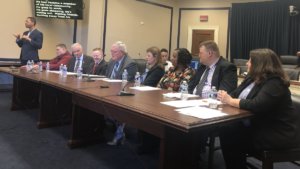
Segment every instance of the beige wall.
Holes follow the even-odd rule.
[[[144,58],[145,50],[152,45],[169,48],[169,27],[171,14],[169,9],[164,8],[133,0],[108,0],[107,30],[106,35],[106,47],[107,61],[110,57],[109,49],[112,43],[118,40],[122,40],[127,44],[130,55],[135,58]],[[25,31],[24,22],[27,16],[33,16],[33,0],[11,0],[2,2],[5,7],[1,10],[0,19],[6,24],[0,28],[1,39],[0,44],[2,50],[0,50],[0,58],[18,58],[20,50],[15,43],[15,38],[11,35],[14,33],[21,33]],[[103,30],[104,26],[104,0],[84,0],[85,4],[84,15],[84,20],[78,21],[77,42],[82,43],[86,53],[89,54],[94,47],[102,47]],[[54,48],[57,43],[66,43],[70,48],[73,38],[73,20],[65,20],[42,18],[37,18],[38,25],[38,29],[44,33],[44,42],[42,50],[40,52],[41,59],[49,59],[55,57],[55,52]],[[165,5],[174,7],[173,18],[172,49],[176,48],[177,44],[178,16],[178,9],[183,7],[188,8],[201,8],[224,7],[230,7],[232,2],[245,2],[245,0],[149,0],[149,1]],[[209,15],[209,25],[218,25],[223,28],[219,30],[225,32],[226,26],[227,17],[220,11],[191,11],[189,12],[183,12],[181,29],[180,46],[185,48],[187,39],[187,34],[186,30],[188,25],[198,25],[198,15],[204,13]],[[226,45],[225,38],[226,33],[220,33],[219,36],[222,54]],[[247,0],[247,2],[252,1],[263,1],[261,0]]]
[[[108,6],[107,35],[106,46],[106,52],[109,58],[111,53],[109,53],[111,45],[116,41],[120,40],[127,44],[128,51],[129,55],[135,58],[144,58],[146,49],[152,46],[155,46],[167,48],[169,47],[169,41],[170,19],[171,13],[169,9],[156,6],[141,2],[130,0],[115,0],[113,1],[109,1]]]
[[[227,36],[228,26],[228,10],[185,10],[183,11],[182,12],[181,19],[180,38],[180,42],[179,46],[187,48],[188,38],[188,29],[189,27],[193,27],[195,29],[208,29],[215,28],[218,33],[218,39],[215,39],[219,46],[220,50],[220,54],[225,57],[226,55]],[[200,15],[207,15],[208,17],[208,22],[200,22]],[[187,49],[191,50],[191,47]],[[217,38],[216,35],[215,38]]]

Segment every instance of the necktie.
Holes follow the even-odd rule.
[[[76,74],[79,67],[80,63],[80,59],[78,57],[76,60],[76,63],[74,71]]]
[[[98,65],[98,63],[96,61],[95,64],[94,63],[92,74],[95,74],[96,68]]]
[[[206,81],[207,81],[207,79],[209,71],[210,68],[208,68],[210,67],[206,68],[205,72],[200,81],[198,85],[197,86],[196,94],[200,96],[202,96],[202,91]]]
[[[117,72],[118,70],[119,62],[116,62],[114,66],[113,71],[111,75],[111,79],[115,79],[116,77]]]

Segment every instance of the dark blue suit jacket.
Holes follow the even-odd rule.
[[[39,57],[38,50],[42,48],[43,40],[43,33],[36,29],[35,29],[30,33],[29,37],[31,38],[31,42],[30,42],[27,40],[21,39],[16,41],[16,42],[21,49],[20,60],[31,60],[38,61],[39,59]],[[22,34],[24,35],[28,35],[29,31],[27,31]]]
[[[214,86],[218,89],[216,90],[224,90],[228,92],[229,93],[235,89],[237,88],[237,69],[235,65],[229,62],[222,57],[221,56],[219,60],[216,64],[216,66],[212,79],[212,86]],[[190,80],[189,85],[189,93],[192,93],[195,88],[198,84],[206,68],[206,66],[204,65],[200,65],[194,77]]]

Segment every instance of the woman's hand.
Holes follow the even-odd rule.
[[[229,104],[232,98],[230,95],[229,96],[227,92],[223,90],[219,90],[218,93],[218,101],[219,99],[222,103]]]
[[[236,99],[231,97],[227,92],[223,90],[219,90],[218,93],[218,97],[217,97],[222,103],[231,105],[232,106],[239,108],[240,99]]]

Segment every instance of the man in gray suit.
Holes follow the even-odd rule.
[[[127,70],[128,74],[127,80],[130,81],[134,81],[134,78],[137,71],[138,70],[137,65],[128,55],[126,46],[123,42],[119,41],[117,41],[112,45],[111,50],[111,55],[112,57],[108,64],[107,73],[106,71],[106,76],[112,79],[122,79],[122,74],[125,69]],[[121,123],[111,119],[112,120],[113,120],[117,128],[114,135],[114,138],[106,144],[112,145],[116,145],[124,142],[125,136],[124,131],[125,123]]]
[[[74,43],[71,47],[73,57],[72,58],[69,62],[67,66],[68,73],[69,72],[77,72],[78,69],[81,68],[83,74],[89,73],[90,68],[90,64],[94,62],[93,58],[89,56],[83,55],[83,50],[82,45],[78,43]]]
[[[134,77],[137,71],[138,70],[137,65],[128,55],[126,46],[123,42],[119,41],[118,41],[114,43],[111,48],[111,55],[112,57],[108,64],[106,75],[108,78],[115,79],[122,79],[122,74],[125,69],[127,70],[128,74],[128,81],[134,81]]]

